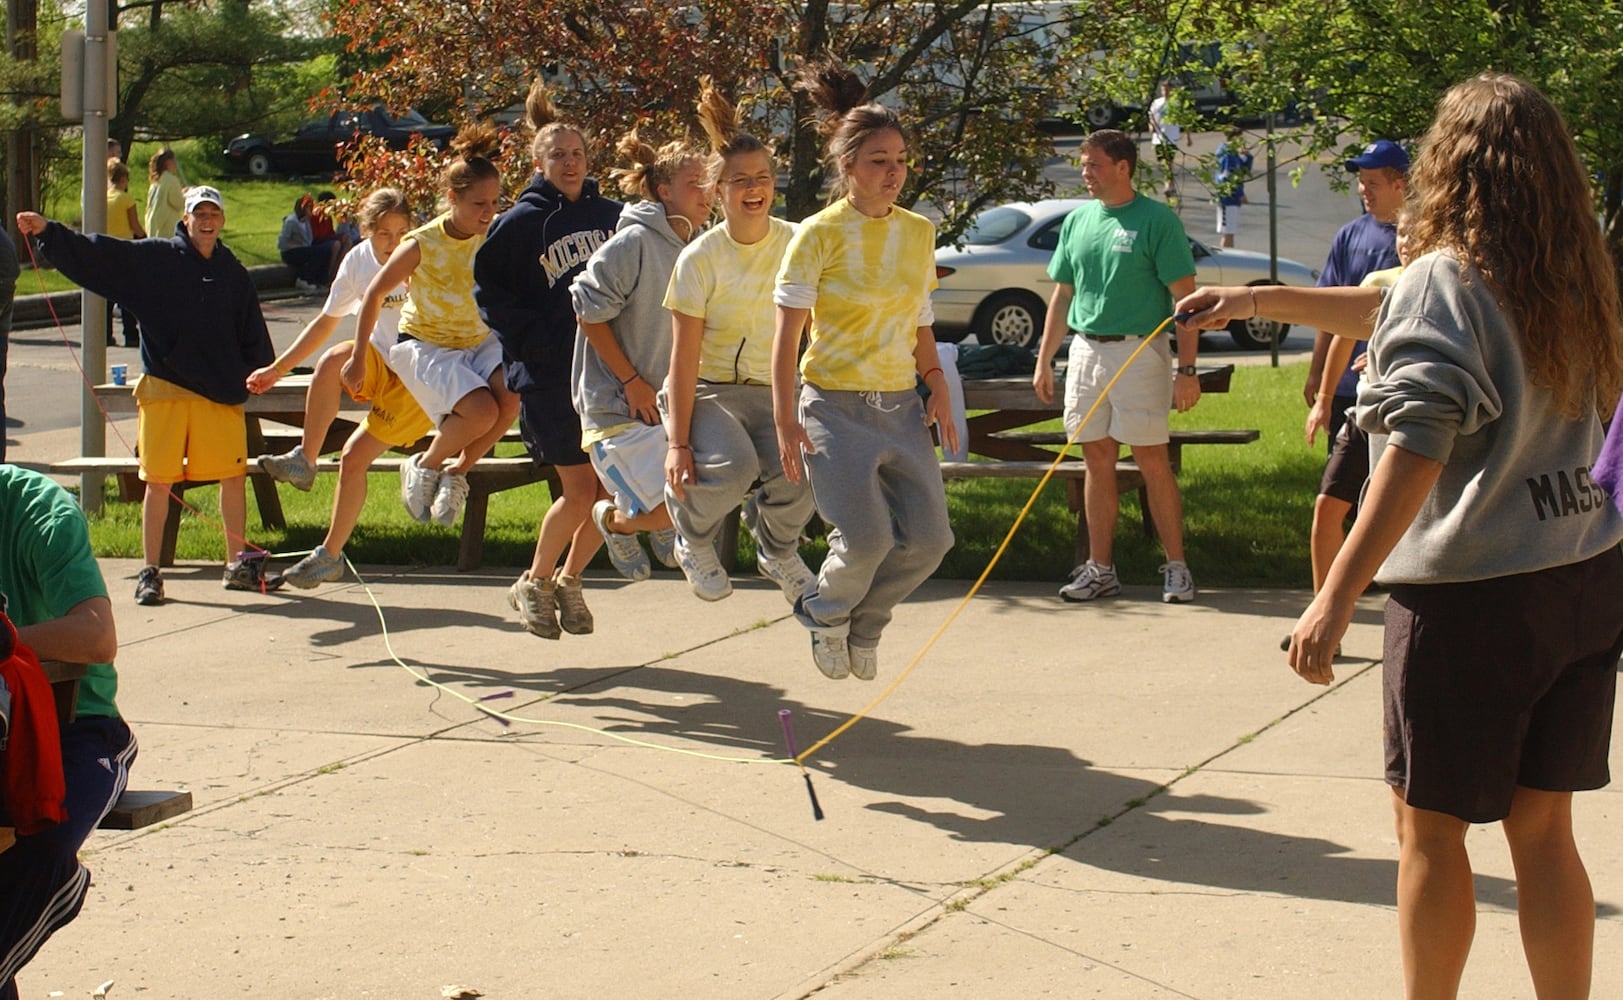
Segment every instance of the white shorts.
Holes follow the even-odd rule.
[[[1164,335],[1158,337],[1123,371],[1128,359],[1141,344],[1141,338],[1130,337],[1123,341],[1107,343],[1090,341],[1080,334],[1073,337],[1068,356],[1064,402],[1064,422],[1068,437],[1086,417],[1087,424],[1075,438],[1079,443],[1110,438],[1125,445],[1157,445],[1169,442],[1169,414],[1172,403],[1172,364],[1169,338]],[[1123,373],[1106,395],[1105,388],[1118,371]],[[1097,402],[1091,418],[1086,416]]]
[[[472,392],[488,387],[490,376],[501,368],[503,361],[502,347],[493,335],[475,347],[463,349],[445,348],[416,339],[402,339],[390,349],[387,361],[437,428],[452,413],[457,403]]]
[[[1239,224],[1240,206],[1218,204],[1216,208],[1216,235],[1237,235]]]
[[[619,511],[630,518],[658,509],[665,501],[665,464],[668,448],[667,434],[662,424],[648,425],[640,423],[586,446],[592,466],[612,496]]]

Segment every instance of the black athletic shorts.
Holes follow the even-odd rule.
[[[1360,500],[1364,485],[1370,475],[1370,451],[1368,435],[1351,420],[1345,420],[1334,440],[1321,479],[1318,493],[1343,501],[1356,508]]]
[[[529,455],[537,465],[571,466],[588,463],[589,459],[581,446],[581,423],[567,392],[559,388],[538,392],[525,392],[520,395],[520,432]]]
[[[1449,814],[1471,823],[1495,822],[1508,815],[1516,786],[1563,793],[1606,786],[1618,662],[1623,649],[1623,555],[1615,548],[1580,562],[1536,572],[1463,583],[1392,586],[1386,612],[1383,677],[1387,784],[1403,792],[1408,805]]]

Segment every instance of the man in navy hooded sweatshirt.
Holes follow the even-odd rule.
[[[164,600],[163,581],[158,567],[171,483],[218,480],[227,559],[223,584],[229,590],[259,590],[263,586],[258,561],[230,559],[245,544],[247,444],[244,411],[246,375],[274,360],[274,352],[253,284],[245,268],[219,238],[226,222],[222,196],[215,188],[201,186],[186,189],[182,224],[172,237],[128,241],[102,235],[85,236],[32,212],[18,213],[18,230],[27,238],[36,238],[41,253],[69,279],[100,296],[119,302],[138,317],[143,333],[140,350],[143,373],[134,390],[139,413],[138,446],[141,479],[146,482],[142,516],[143,568],[138,575],[135,593],[138,603],[156,606]]]

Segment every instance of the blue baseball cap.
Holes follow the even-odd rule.
[[[1410,158],[1402,146],[1390,140],[1381,139],[1367,145],[1359,155],[1343,162],[1347,172],[1354,173],[1364,169],[1392,168],[1404,173],[1408,172],[1410,165]]]

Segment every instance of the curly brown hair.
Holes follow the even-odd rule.
[[[610,174],[627,197],[640,196],[650,201],[659,201],[658,188],[662,185],[670,184],[675,176],[690,163],[705,160],[703,151],[683,140],[674,140],[656,148],[640,137],[638,129],[634,128],[617,142],[616,152],[632,165],[614,170]]]
[[[538,77],[533,82],[526,96],[524,123],[533,134],[530,146],[530,154],[539,169],[552,145],[560,134],[574,133],[580,140],[590,160],[591,146],[587,133],[579,126],[564,120],[552,100],[550,90],[542,79]]]
[[[763,151],[773,161],[772,150],[763,141],[751,134],[740,130],[740,114],[737,106],[718,90],[709,74],[700,77],[700,93],[697,109],[697,115],[701,126],[711,144],[710,183],[714,186],[731,157]]]
[[[830,191],[836,197],[843,193],[847,176],[863,144],[879,132],[894,131],[907,141],[907,131],[895,110],[867,100],[867,83],[832,56],[808,62],[795,86],[805,92],[821,112],[816,128],[826,141],[825,169],[835,180]]]
[[[1454,86],[1442,97],[1410,177],[1414,210],[1408,236],[1412,256],[1439,249],[1457,256],[1482,274],[1519,330],[1530,382],[1551,391],[1561,412],[1576,419],[1595,407],[1609,415],[1623,390],[1623,334],[1616,271],[1596,220],[1590,184],[1562,115],[1540,91],[1516,76],[1489,72]]]
[[[460,193],[481,180],[500,177],[500,171],[492,160],[500,146],[500,137],[495,127],[487,122],[463,126],[449,144],[453,157],[441,174],[441,184],[446,190]]]

